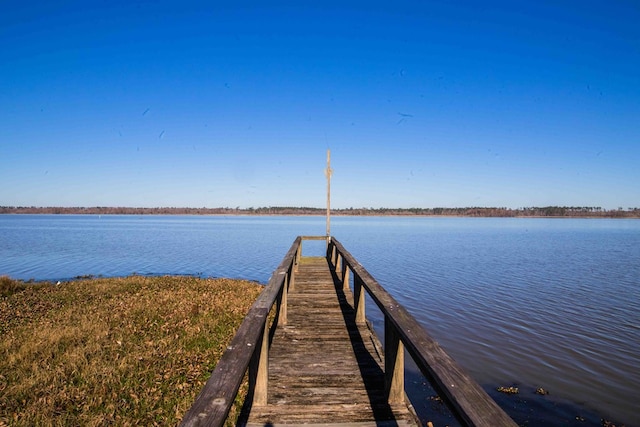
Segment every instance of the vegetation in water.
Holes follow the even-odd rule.
[[[261,289],[259,285],[247,281],[185,277],[154,277],[132,276],[123,278],[79,280],[57,284],[26,284],[3,276],[0,280],[0,426],[63,425],[176,425],[193,402]],[[241,394],[236,402],[238,412],[243,399]]]

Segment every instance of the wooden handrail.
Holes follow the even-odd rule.
[[[450,357],[403,306],[398,303],[343,246],[339,241],[332,237],[327,248],[327,257],[336,272],[343,271],[343,277],[349,278],[346,270],[351,269],[354,279],[354,293],[356,304],[356,320],[364,320],[364,300],[361,296],[363,287],[383,313],[385,320],[385,362],[388,396],[390,403],[401,399],[400,393],[404,394],[404,390],[399,386],[403,384],[403,359],[397,354],[402,352],[402,343],[423,374],[461,422],[468,426],[483,427],[507,426],[512,427],[517,425],[461,366]],[[343,283],[345,287],[349,284]]]
[[[253,359],[255,364],[260,365],[267,356],[264,349],[269,347],[265,341],[269,313],[276,302],[282,303],[282,294],[286,295],[287,277],[293,273],[295,264],[297,263],[302,237],[297,237],[279,266],[273,273],[268,283],[251,308],[228,347],[217,364],[211,376],[182,420],[180,425],[185,427],[206,426],[217,427],[223,425],[234,401],[243,378]],[[254,387],[266,390],[266,384],[255,384],[259,381],[267,381],[261,374],[259,365],[251,376],[258,377],[249,379],[254,383]]]

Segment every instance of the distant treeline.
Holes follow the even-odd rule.
[[[514,209],[502,207],[430,208],[357,208],[331,209],[331,215],[368,216],[447,216],[470,217],[588,217],[617,218],[640,218],[640,208],[635,208],[608,210],[598,207],[546,206],[548,207],[529,207]],[[326,209],[309,207],[287,207],[231,208],[226,207],[214,208],[186,208],[168,207],[146,208],[116,207],[22,207],[0,206],[0,214],[86,214],[103,215],[114,214],[137,215],[326,215]]]

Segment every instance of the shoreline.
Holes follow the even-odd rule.
[[[351,213],[340,211],[331,211],[331,217],[347,217],[351,218],[364,217],[420,218],[494,218],[569,219],[640,219],[640,210],[632,211],[612,211],[597,215],[589,214],[543,215],[527,214],[515,212],[508,214],[442,214],[420,213],[383,213],[372,211],[365,213]],[[37,215],[62,216],[162,216],[225,217],[319,217],[323,217],[327,214],[295,212],[288,213],[244,212],[227,212],[223,213],[211,212],[196,213],[190,212],[156,212],[148,211],[132,212],[128,211],[116,212],[103,212],[66,210],[62,212],[52,212],[45,210],[6,211],[0,208],[0,216],[33,216]]]

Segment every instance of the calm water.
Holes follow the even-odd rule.
[[[489,390],[499,385],[517,384],[524,390],[541,386],[550,391],[549,401],[574,402],[604,417],[640,427],[638,407],[640,400],[640,220],[392,218],[333,217],[332,234],[400,301],[474,378]],[[61,280],[81,275],[178,274],[243,278],[266,282],[297,235],[324,235],[324,217],[58,216],[26,216],[4,215],[0,217],[0,274],[22,279]],[[310,244],[304,248],[321,253],[323,247]],[[373,323],[379,327],[381,318],[372,310]]]

